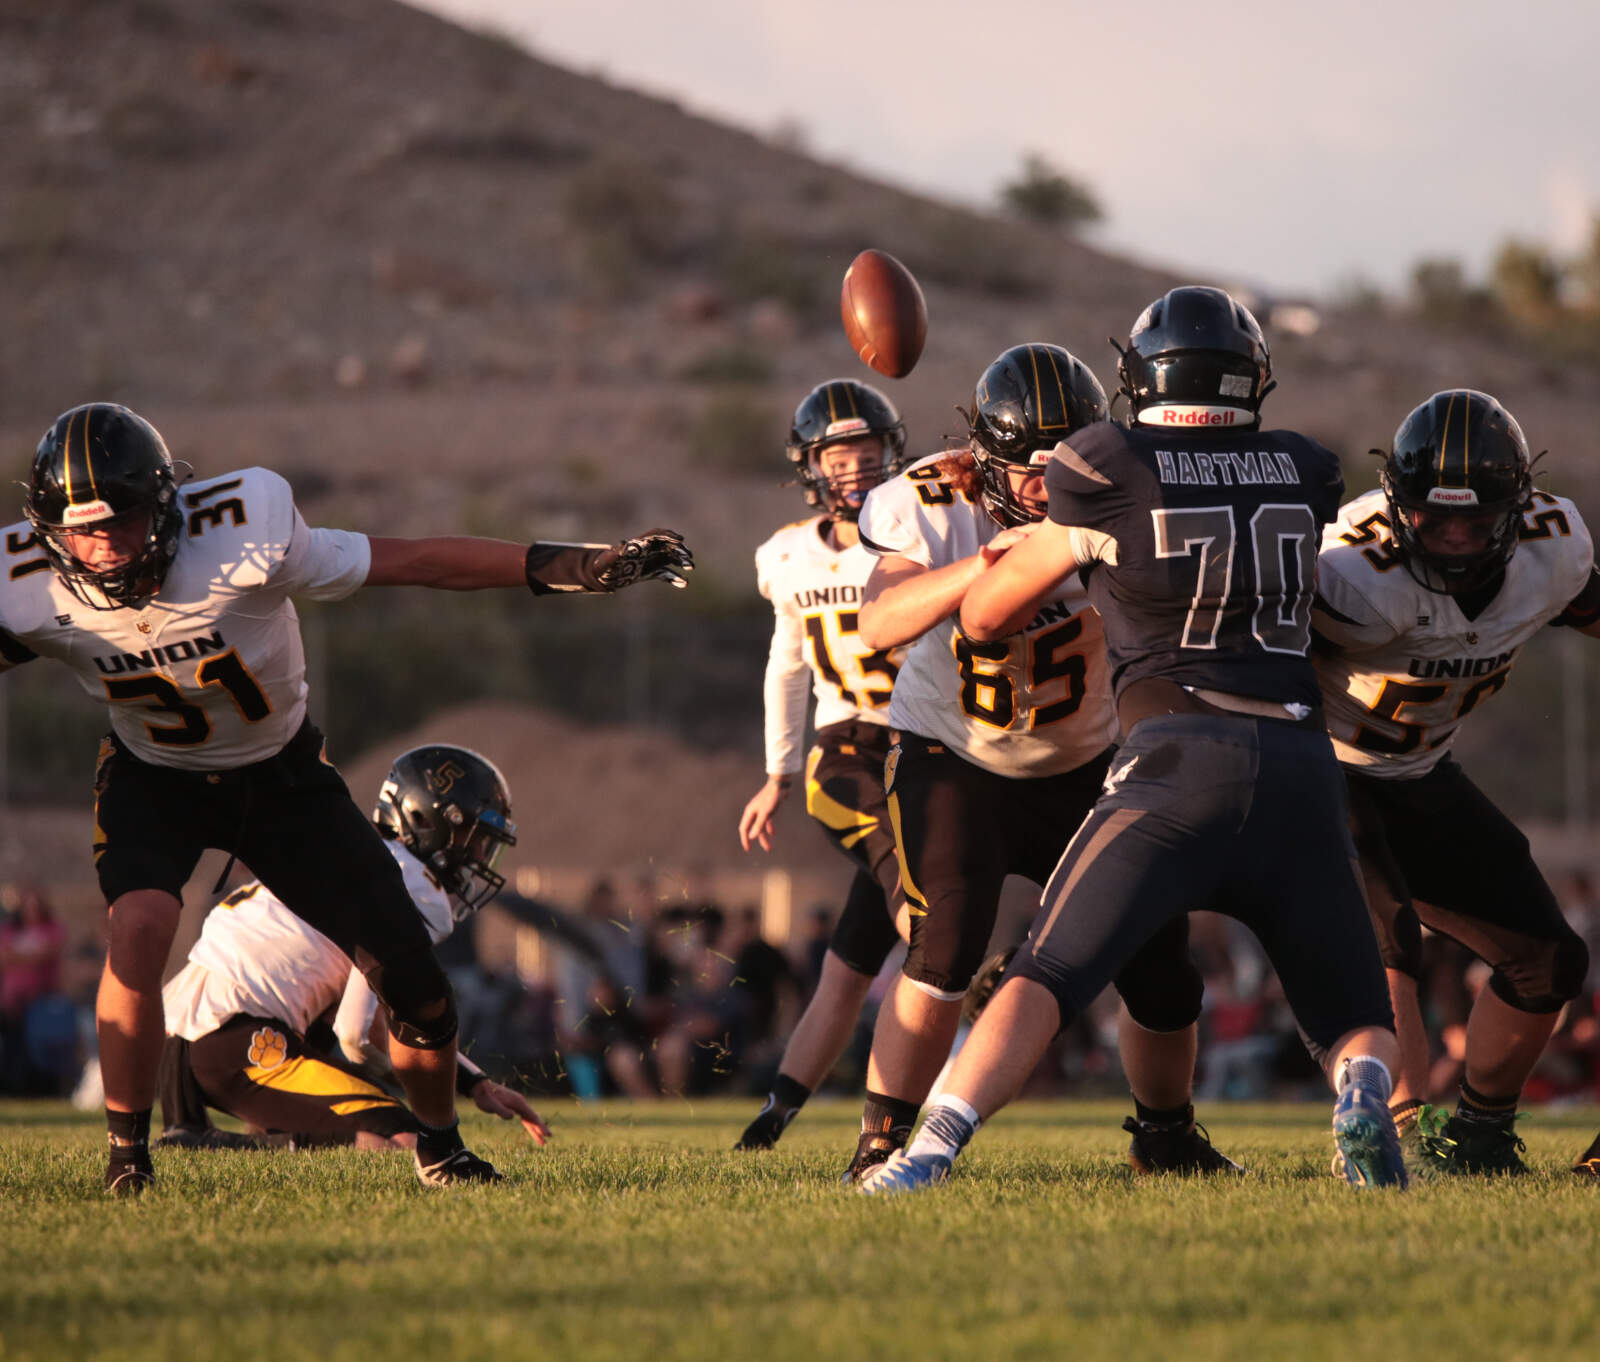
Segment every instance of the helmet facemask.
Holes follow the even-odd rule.
[[[1532,476],[1526,441],[1513,416],[1492,396],[1475,390],[1456,389],[1437,393],[1412,411],[1398,429],[1388,452],[1377,451],[1385,460],[1379,480],[1386,497],[1394,542],[1412,578],[1429,591],[1450,595],[1468,594],[1491,584],[1502,574],[1517,549],[1523,514],[1532,502]],[[1456,541],[1453,548],[1442,543],[1442,536]],[[1476,525],[1462,523],[1469,516]]]
[[[880,435],[868,434],[815,445],[805,450],[799,469],[799,480],[806,491],[808,503],[819,508],[831,519],[856,522],[867,493],[900,471],[901,463],[898,449]],[[878,446],[877,461],[863,460],[857,470],[829,475],[822,467],[825,456],[831,451],[866,440],[875,440]]]
[[[172,462],[159,433],[135,413],[114,404],[96,403],[75,408],[59,417],[38,445],[23,508],[58,579],[85,605],[97,611],[139,606],[158,592],[177,553],[183,523]],[[123,532],[138,519],[144,526],[127,561],[111,566],[96,566],[74,548],[74,540],[84,535]]]
[[[1017,527],[1042,521],[1048,511],[1048,496],[1030,497],[1020,492],[1013,483],[1013,474],[1042,477],[1053,455],[1053,448],[1034,450],[1018,462],[987,449],[975,436],[969,444],[980,475],[980,501],[986,511],[1001,527]]]

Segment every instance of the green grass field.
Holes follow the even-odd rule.
[[[1218,1104],[1204,1113],[1218,1146],[1259,1173],[1245,1182],[1134,1179],[1126,1166],[1121,1104],[1068,1102],[1017,1106],[986,1130],[943,1189],[891,1203],[844,1194],[835,1180],[854,1143],[855,1103],[814,1103],[770,1156],[729,1153],[752,1103],[545,1106],[558,1138],[544,1151],[474,1112],[468,1137],[510,1176],[506,1186],[425,1192],[398,1155],[174,1152],[159,1156],[160,1189],[135,1204],[112,1203],[99,1191],[104,1145],[99,1120],[50,1103],[0,1105],[0,1359],[347,1359],[376,1362],[467,1358],[683,1360],[862,1358],[1284,1359],[1438,1357],[1539,1362],[1600,1357],[1600,1188],[1565,1171],[1600,1123],[1596,1109],[1536,1112],[1522,1122],[1536,1176],[1514,1184],[1475,1182],[1360,1195],[1328,1175],[1327,1107]]]

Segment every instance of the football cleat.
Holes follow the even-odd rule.
[[[1135,1172],[1142,1174],[1169,1173],[1187,1175],[1231,1174],[1243,1176],[1248,1171],[1215,1149],[1204,1127],[1193,1121],[1192,1116],[1185,1125],[1163,1125],[1139,1121],[1133,1116],[1126,1117],[1122,1128],[1133,1136],[1129,1149],[1129,1161]]]
[[[415,1170],[419,1181],[425,1186],[434,1187],[479,1183],[491,1183],[503,1181],[503,1176],[489,1163],[465,1148],[461,1148],[436,1163],[424,1165],[419,1155],[414,1153]]]
[[[855,1154],[841,1178],[842,1183],[848,1186],[861,1184],[872,1171],[886,1162],[903,1148],[903,1142],[881,1133],[863,1131],[860,1136]]]
[[[1572,1173],[1600,1182],[1600,1134],[1572,1167]]]
[[[886,1160],[873,1166],[860,1180],[856,1190],[863,1195],[896,1195],[923,1190],[946,1180],[952,1165],[952,1159],[940,1154],[911,1155],[901,1150],[895,1152]]]
[[[1408,1178],[1398,1136],[1386,1103],[1374,1093],[1353,1082],[1346,1086],[1336,1105],[1332,1123],[1333,1133],[1340,1157],[1336,1165],[1348,1183],[1358,1187],[1407,1187]]]
[[[1417,1167],[1419,1174],[1428,1177],[1469,1176],[1521,1176],[1531,1171],[1520,1156],[1527,1148],[1510,1123],[1486,1123],[1467,1121],[1453,1115],[1438,1133],[1423,1135]]]
[[[154,1142],[153,1147],[216,1151],[221,1150],[259,1150],[265,1146],[259,1137],[245,1133],[226,1131],[210,1126],[177,1125],[165,1128]]]
[[[1391,1108],[1407,1172],[1415,1176],[1422,1172],[1423,1142],[1425,1137],[1440,1134],[1451,1115],[1446,1108],[1434,1104],[1419,1103],[1397,1111]],[[1344,1177],[1343,1154],[1336,1149],[1333,1157],[1332,1170],[1334,1177]]]
[[[138,1196],[155,1184],[155,1176],[147,1145],[115,1145],[104,1176],[104,1188],[111,1196],[122,1197]]]

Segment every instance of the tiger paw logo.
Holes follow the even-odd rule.
[[[263,1027],[253,1033],[248,1053],[250,1064],[263,1069],[272,1069],[283,1063],[287,1054],[287,1044],[285,1036],[272,1028]]]

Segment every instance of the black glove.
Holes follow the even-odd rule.
[[[536,543],[529,547],[524,563],[528,586],[535,595],[563,592],[612,593],[647,577],[660,579],[680,588],[687,584],[682,574],[693,570],[693,559],[679,532],[658,528],[609,546],[600,545]]]
[[[654,529],[622,541],[601,552],[594,561],[593,572],[603,591],[612,592],[625,588],[644,578],[655,578],[680,588],[686,586],[685,574],[694,569],[693,557],[679,532],[666,529]]]

